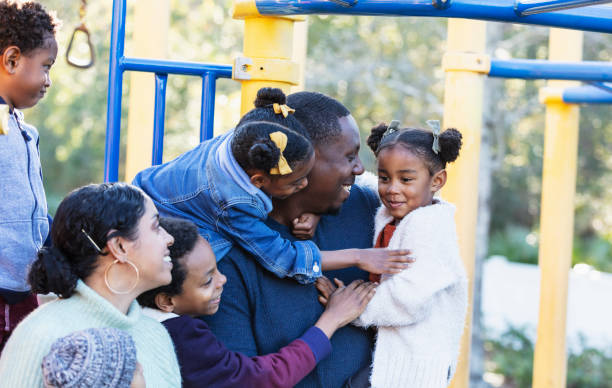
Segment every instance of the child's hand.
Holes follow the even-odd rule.
[[[374,274],[396,274],[409,267],[416,259],[408,256],[412,253],[408,250],[391,250],[384,248],[361,249],[359,255],[358,267],[363,270],[367,271]]]
[[[330,338],[337,329],[344,326],[358,317],[363,312],[375,293],[377,284],[363,281],[364,280],[355,280],[346,287],[339,279],[334,279],[337,288],[330,296],[325,310],[315,325],[318,327]]]
[[[300,239],[305,240],[312,239],[316,230],[316,228],[320,219],[320,216],[310,213],[305,213],[294,219],[292,223],[292,231],[293,235]]]
[[[315,285],[320,294],[318,299],[325,307],[330,297],[337,288],[327,277],[321,276],[316,280]],[[333,280],[341,282],[337,279]]]

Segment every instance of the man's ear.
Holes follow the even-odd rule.
[[[173,312],[175,307],[171,297],[164,293],[158,293],[155,297],[154,301],[158,309],[164,312],[170,313]]]
[[[117,259],[122,262],[128,259],[125,245],[126,241],[125,239],[119,236],[111,237],[107,242],[106,247],[111,254]],[[114,231],[112,229],[109,234]]]
[[[251,174],[250,175],[250,180],[253,185],[260,189],[270,183],[270,177],[262,171],[260,170],[256,170]]]
[[[447,178],[447,173],[445,169],[441,170],[434,174],[434,175],[431,182],[431,191],[434,193],[438,191],[445,185]]]
[[[22,56],[23,55],[19,47],[15,46],[10,46],[6,49],[2,55],[0,64],[5,71],[10,74],[14,74],[18,66]]]

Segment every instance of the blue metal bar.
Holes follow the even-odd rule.
[[[495,59],[491,61],[491,66],[488,77],[509,78],[534,79],[548,79],[571,80],[606,82],[612,82],[612,63],[606,62],[587,61],[581,62],[555,62],[543,60],[499,60]]]
[[[328,0],[255,0],[256,6],[259,12],[264,15],[289,15],[322,14],[397,16],[414,16],[460,18],[528,24],[568,28],[589,31],[612,33],[612,7],[604,6],[593,6],[555,12],[525,16],[521,17],[515,12],[515,0],[452,0],[450,6],[445,9],[436,8],[431,0],[361,0],[351,7],[344,7]]]
[[[110,56],[109,63],[109,75],[107,113],[107,124],[105,149],[104,182],[112,182],[118,180],[118,173],[120,138],[121,104],[122,86],[122,71],[119,65],[119,60],[123,55],[124,51],[125,29],[126,0],[113,0],[113,14],[111,30]]]
[[[208,72],[212,72],[216,73],[218,78],[232,78],[232,65],[207,64],[201,63],[146,59],[123,57],[120,62],[122,70],[127,71],[152,72],[156,73],[177,74],[183,75],[202,76]]]
[[[526,0],[522,1],[518,0],[515,6],[515,10],[519,16],[524,16],[548,12],[564,10],[600,4],[611,3],[612,0]]]
[[[609,85],[605,83],[593,82],[591,85],[605,91],[612,93],[612,85]]]
[[[208,72],[203,76],[202,85],[202,95],[200,123],[200,142],[213,138],[214,126],[215,97],[217,73],[213,72]]]
[[[166,92],[168,74],[161,74],[155,73],[155,98],[154,119],[153,138],[152,161],[152,165],[158,165],[162,163],[163,157],[164,124],[165,118]]]
[[[567,103],[580,104],[612,104],[612,92],[603,90],[594,86],[580,86],[565,89],[563,93],[563,101]]]

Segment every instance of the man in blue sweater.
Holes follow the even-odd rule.
[[[319,93],[301,92],[288,96],[287,104],[296,110],[295,115],[309,131],[315,148],[316,162],[309,176],[309,185],[303,190],[284,200],[275,200],[274,209],[267,221],[268,226],[278,231],[284,238],[293,239],[290,229],[293,220],[303,213],[314,213],[323,215],[312,238],[323,251],[350,248],[371,248],[373,238],[373,218],[379,202],[376,192],[354,185],[355,177],[365,172],[358,155],[360,141],[358,128],[349,111],[337,101]],[[315,322],[323,311],[314,285],[302,285],[289,278],[280,279],[263,268],[243,250],[235,247],[218,265],[220,270],[227,278],[220,309],[215,315],[203,317],[218,338],[231,350],[242,352],[250,356],[275,352],[299,336]],[[370,363],[372,339],[369,333],[357,327],[347,326],[337,331],[332,340],[332,353],[315,368],[297,387],[340,388],[350,376]],[[355,268],[327,272],[327,277],[337,277],[347,283],[358,278],[367,279],[367,273]]]

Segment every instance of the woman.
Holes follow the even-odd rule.
[[[43,387],[41,363],[54,341],[75,331],[95,327],[113,327],[123,330],[132,336],[137,349],[138,361],[143,367],[147,387],[177,387],[181,386],[180,373],[171,339],[161,324],[143,315],[135,298],[143,292],[171,282],[171,264],[168,248],[174,240],[159,224],[159,215],[150,198],[136,187],[119,182],[86,186],[71,192],[58,207],[51,233],[54,248],[42,248],[30,271],[29,280],[34,293],[56,293],[61,298],[38,308],[20,323],[9,340],[0,359],[0,387]]]

